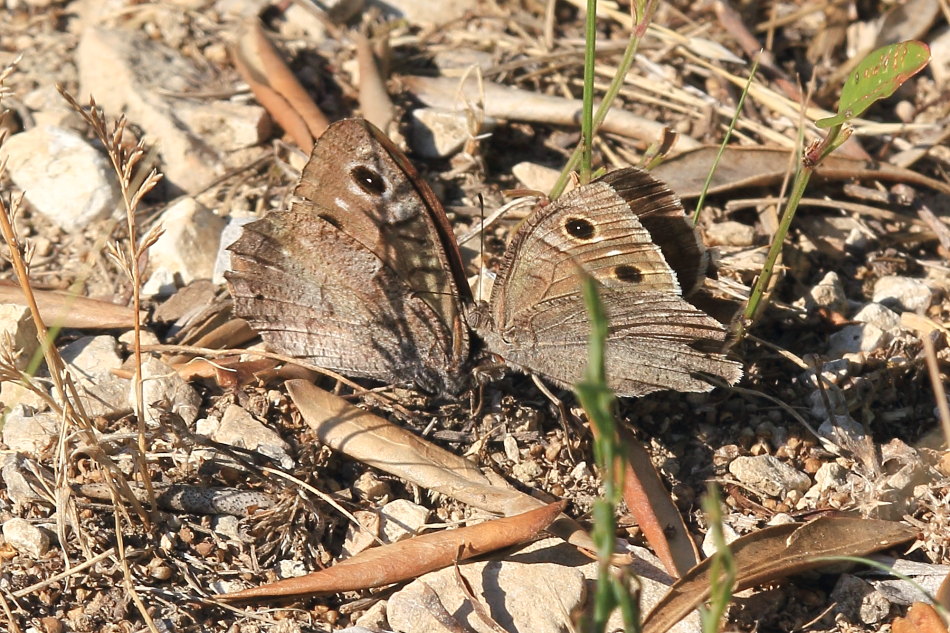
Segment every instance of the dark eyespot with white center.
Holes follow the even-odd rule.
[[[640,283],[643,279],[643,273],[636,267],[628,264],[626,265],[619,265],[614,270],[614,275],[617,280],[629,283]]]
[[[564,230],[572,238],[583,241],[589,241],[595,236],[596,230],[593,224],[588,220],[581,218],[567,218],[564,223]]]
[[[386,190],[386,183],[382,175],[370,168],[365,166],[357,166],[352,169],[350,173],[355,183],[364,191],[368,194],[376,196],[381,196]]]

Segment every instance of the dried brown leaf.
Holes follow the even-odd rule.
[[[131,308],[99,300],[53,291],[33,290],[44,322],[62,327],[81,329],[117,329],[134,327],[134,312]],[[9,303],[23,305],[27,304],[21,289],[7,281],[0,281],[0,303]]]
[[[543,505],[542,501],[513,489],[494,484],[472,462],[434,445],[404,429],[359,408],[339,397],[318,388],[306,380],[290,380],[285,383],[289,394],[306,422],[322,442],[352,458],[426,488],[440,492],[469,505],[497,514],[512,515]],[[551,525],[550,532],[579,547],[592,551],[596,549],[586,531],[564,514]]]
[[[736,591],[829,564],[822,557],[839,556],[861,556],[891,547],[916,537],[918,531],[902,523],[849,517],[822,517],[805,524],[789,524],[765,528],[734,541],[730,546],[737,570]],[[657,603],[644,621],[643,633],[660,633],[668,630],[710,597],[710,559],[706,559],[671,587],[669,593]]]
[[[314,139],[319,137],[329,125],[328,120],[287,66],[264,32],[258,20],[249,20],[230,54],[238,72],[251,88],[261,105],[272,115],[274,119],[294,140],[302,150],[309,152],[312,147]]]
[[[897,618],[893,621],[891,629],[894,633],[948,633],[947,627],[933,606],[923,603],[914,603],[909,608],[905,618]]]
[[[789,150],[778,148],[727,147],[707,192],[714,194],[741,188],[771,185],[781,182],[788,168],[789,160]],[[929,187],[950,195],[950,185],[909,170],[885,164],[877,165],[864,160],[833,156],[825,159],[816,171],[816,177],[829,180],[875,179],[887,181],[910,183]],[[718,146],[708,146],[684,152],[668,159],[652,170],[653,174],[666,182],[682,198],[694,198],[701,194],[709,170],[719,150]]]
[[[447,567],[457,560],[463,560],[534,539],[564,510],[565,502],[558,502],[518,515],[490,521],[473,526],[427,534],[367,550],[332,567],[300,577],[287,579],[250,589],[223,595],[218,598],[231,601],[300,596],[360,590],[405,581],[429,572]]]

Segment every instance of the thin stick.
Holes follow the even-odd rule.
[[[19,599],[80,572],[114,555],[116,551],[115,547],[111,547],[103,552],[85,561],[74,566],[69,569],[54,575],[44,580],[10,594],[15,598]]]

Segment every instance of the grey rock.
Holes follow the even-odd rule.
[[[848,302],[838,274],[830,270],[802,299],[795,304],[804,303],[805,308],[823,307],[834,311],[843,313],[848,310]]]
[[[713,246],[727,246],[744,247],[754,245],[756,234],[754,227],[744,223],[730,220],[712,223],[704,229],[707,243]]]
[[[893,334],[901,330],[900,316],[894,311],[879,303],[871,302],[862,307],[854,316],[853,320],[858,322],[871,324],[876,326],[882,330]]]
[[[186,93],[204,89],[208,80],[194,63],[177,50],[151,39],[141,30],[111,29],[91,25],[83,31],[76,56],[82,94],[93,94],[108,114],[115,115],[123,111],[131,121],[141,126],[154,142],[164,162],[161,168],[170,184],[188,193],[203,189],[218,175],[217,168],[227,163],[219,153],[245,143],[266,132],[264,112],[259,106],[215,103],[199,104],[173,96],[169,93]]]
[[[836,491],[843,489],[847,482],[848,471],[835,462],[828,462],[821,465],[815,474],[815,485],[819,493]]]
[[[7,416],[3,424],[2,436],[4,444],[11,450],[20,452],[32,457],[39,457],[54,445],[59,434],[61,422],[60,417],[53,413],[42,413],[34,414],[26,410],[25,406],[21,405],[13,408]]]
[[[475,595],[485,602],[495,621],[505,630],[538,633],[557,633],[571,629],[570,614],[581,606],[586,595],[585,576],[576,569],[554,563],[539,563],[527,564],[508,560],[461,564],[459,570],[473,588]],[[469,608],[465,608],[468,599],[458,586],[455,569],[449,568],[425,575],[390,597],[387,609],[388,622],[397,631],[449,631],[433,612],[433,594],[449,614],[474,631],[488,633],[493,631]]]
[[[872,298],[874,302],[881,303],[897,310],[915,312],[921,312],[927,309],[933,302],[933,291],[921,280],[895,275],[881,277],[875,282]]]
[[[107,335],[79,338],[61,350],[61,354],[77,387],[83,408],[88,415],[95,416],[115,414],[129,409],[128,396],[130,381],[115,375],[112,371],[121,367],[122,360],[118,353],[116,339]]]
[[[47,497],[47,488],[41,484],[33,473],[41,468],[38,464],[19,455],[11,453],[0,456],[0,474],[5,492],[10,501],[17,507]]]
[[[477,5],[477,0],[461,0],[453,2],[447,2],[439,0],[369,0],[368,4],[379,8],[386,17],[404,18],[411,23],[416,24],[439,25],[461,18],[467,12],[475,9]]]
[[[185,197],[165,210],[159,219],[164,231],[148,252],[150,266],[154,272],[145,286],[146,293],[166,295],[176,291],[178,281],[184,286],[196,279],[209,279],[213,276],[220,238],[226,222],[192,198]],[[166,283],[169,279],[175,282],[170,288]]]
[[[768,497],[783,498],[793,489],[803,493],[810,487],[811,482],[808,476],[771,455],[760,455],[758,456],[741,456],[732,461],[729,466],[729,472],[745,485],[760,495]]]
[[[201,396],[169,366],[155,357],[148,356],[143,359],[142,369],[145,416],[147,425],[158,424],[163,413],[167,412],[179,415],[186,424],[190,424],[196,420],[201,402]],[[129,400],[130,406],[135,410],[135,385],[133,381],[130,385]]]
[[[874,624],[884,621],[890,614],[891,604],[885,595],[878,591],[869,583],[851,574],[844,574],[839,579],[831,594],[832,600],[837,603],[836,610],[853,623]]]
[[[526,161],[518,163],[512,167],[512,172],[525,189],[546,193],[550,192],[554,186],[560,174],[559,170],[549,167]]]
[[[219,246],[213,269],[212,281],[216,284],[221,284],[225,283],[224,273],[231,270],[231,262],[230,253],[227,249],[231,245],[240,237],[243,231],[243,226],[258,219],[252,216],[240,217],[233,216],[228,219],[226,224],[220,234]]]
[[[0,345],[8,336],[12,343],[12,352],[16,367],[21,370],[26,368],[39,347],[36,328],[29,309],[25,305],[15,304],[1,304],[0,309]]]
[[[829,356],[839,358],[846,354],[860,352],[870,352],[884,347],[891,339],[891,335],[875,325],[868,323],[859,323],[846,326],[833,334],[829,338]]]
[[[257,420],[241,407],[236,405],[230,405],[225,411],[218,426],[211,434],[211,438],[216,441],[258,452],[276,460],[285,468],[293,468],[293,461],[287,453],[289,446],[277,433]]]
[[[3,536],[7,543],[15,548],[19,552],[36,559],[42,558],[49,551],[50,539],[48,532],[24,519],[17,517],[4,521],[2,529]]]
[[[380,533],[385,543],[393,543],[419,534],[426,523],[431,513],[429,509],[405,499],[397,499],[386,504],[380,510]]]
[[[22,405],[36,411],[42,411],[48,408],[48,403],[41,396],[31,389],[25,387],[15,382],[9,381],[5,381],[0,384],[0,405],[3,411],[8,411],[19,405]],[[45,384],[34,379],[32,383],[44,393],[48,394],[48,390]]]
[[[67,232],[73,232],[86,226],[91,222],[107,217],[118,208],[119,194],[114,172],[108,159],[78,134],[70,130],[48,126],[39,126],[12,136],[0,147],[0,160],[7,159],[7,171],[33,207],[47,219]]]
[[[482,121],[478,130],[473,130],[469,117],[465,112],[448,110],[437,108],[419,108],[412,111],[413,116],[411,142],[414,150],[420,155],[426,158],[442,158],[453,155],[463,148],[464,144],[476,134],[480,134],[493,128],[495,124],[492,120]]]

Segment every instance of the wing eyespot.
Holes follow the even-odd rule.
[[[597,232],[593,223],[586,219],[574,217],[569,217],[564,222],[563,229],[567,235],[576,240],[583,241],[589,241],[595,237]]]
[[[381,196],[386,192],[387,188],[386,181],[380,173],[364,165],[360,165],[353,168],[350,173],[353,180],[357,185],[361,189],[368,194],[375,196]]]
[[[615,267],[613,272],[616,279],[622,282],[631,283],[640,283],[643,279],[643,275],[642,271],[633,265],[623,264]]]

